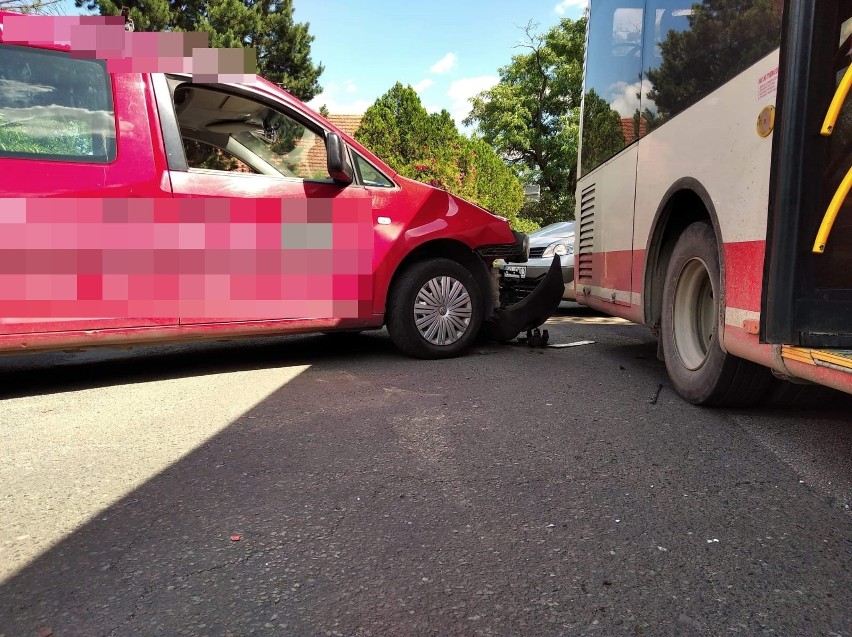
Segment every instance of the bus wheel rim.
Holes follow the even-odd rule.
[[[674,297],[672,320],[675,344],[679,358],[686,368],[693,371],[699,369],[706,360],[715,334],[715,303],[712,284],[706,263],[697,257],[688,261],[681,270]]]

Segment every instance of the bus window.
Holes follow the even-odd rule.
[[[650,78],[655,77],[657,83],[664,87],[665,81],[656,77],[663,62],[664,50],[668,53],[669,42],[679,36],[672,37],[671,33],[680,34],[690,29],[690,19],[694,12],[693,3],[688,0],[649,0],[645,26],[646,37],[643,49],[643,59],[644,67],[641,104],[635,116],[639,123],[637,127],[637,136],[643,136],[661,124],[663,117],[656,105],[655,99],[658,92]]]
[[[609,0],[592,3],[589,18],[589,31],[584,92],[584,111],[581,171],[586,174],[637,139],[634,133],[634,113],[638,110],[642,67],[642,37],[644,2],[639,0]]]
[[[723,3],[718,0],[699,2],[688,0],[649,0],[646,14],[643,79],[641,113],[643,135],[698,101],[777,48],[780,41],[781,17],[781,3],[776,0],[756,0],[750,3]]]

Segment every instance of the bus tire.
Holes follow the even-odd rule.
[[[414,263],[400,274],[391,291],[386,319],[387,329],[395,346],[409,356],[424,359],[435,359],[455,357],[463,353],[474,343],[480,331],[483,319],[484,297],[474,277],[469,270],[457,262],[443,258],[434,258]]]
[[[770,409],[820,409],[832,407],[839,397],[840,392],[824,386],[811,384],[800,384],[773,377],[768,391],[763,399],[762,404]]]
[[[670,378],[677,392],[691,404],[726,407],[751,405],[759,401],[767,391],[772,377],[769,369],[726,353],[720,347],[718,337],[720,318],[719,300],[721,296],[719,255],[715,235],[711,226],[705,222],[696,222],[687,227],[677,241],[667,270],[663,295],[663,309],[660,335],[666,367]]]

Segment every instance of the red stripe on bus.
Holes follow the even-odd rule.
[[[765,245],[765,241],[751,241],[747,242],[726,243],[724,247],[724,255],[726,278],[726,306],[757,312],[760,312]]]
[[[629,250],[592,253],[592,259],[593,277],[591,283],[597,286],[609,289],[623,291],[631,291],[631,273],[633,266],[633,258],[634,252]],[[580,284],[588,281],[579,281]]]
[[[757,312],[760,310],[765,241],[751,241],[724,244],[724,257],[726,273],[726,306]],[[580,290],[584,284],[590,284],[607,289],[628,292],[643,292],[645,258],[646,254],[645,250],[619,250],[618,251],[592,253],[592,281],[579,279],[577,283]]]

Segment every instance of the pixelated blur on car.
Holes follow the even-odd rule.
[[[564,286],[563,300],[574,300],[574,253],[575,225],[573,221],[563,221],[551,224],[529,234],[530,248],[529,259],[524,263],[517,263],[502,261],[498,262],[501,282],[501,301],[503,305],[510,305],[528,296],[544,278],[555,256],[559,256],[562,266]]]
[[[0,11],[0,192],[8,222],[0,236],[0,254],[9,265],[0,297],[0,353],[37,351],[282,334],[380,329],[384,325],[397,349],[417,358],[446,358],[464,353],[482,334],[498,340],[510,333],[540,325],[561,286],[546,287],[520,308],[501,307],[492,263],[501,258],[520,263],[528,257],[528,238],[512,230],[506,220],[452,194],[402,176],[349,135],[277,85],[255,76],[232,78],[190,73],[183,58],[174,69],[118,70],[107,62],[129,59],[135,49],[101,52],[89,50],[92,39],[81,38],[75,50],[75,16],[27,16]],[[129,42],[123,24],[91,17],[104,41]],[[30,39],[29,33],[67,33],[67,40]],[[145,38],[180,34],[130,33]]]

